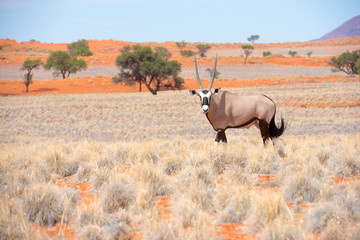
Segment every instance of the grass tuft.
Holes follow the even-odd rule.
[[[217,222],[220,223],[240,223],[247,218],[250,209],[252,204],[252,197],[253,193],[244,187],[232,187],[227,185],[225,186],[221,186],[219,190],[217,191],[219,200],[219,204],[218,211],[219,212]]]
[[[46,226],[51,226],[57,223],[64,224],[68,224],[72,216],[75,205],[77,201],[77,194],[74,190],[68,189],[62,189],[49,185],[43,184],[41,185],[37,185],[26,191],[24,198],[24,210],[29,220],[39,225]]]
[[[315,202],[321,200],[321,191],[322,183],[319,179],[312,177],[308,175],[304,172],[300,172],[297,174],[289,176],[284,180],[283,191],[283,196],[285,201],[290,202],[301,200],[302,201],[311,202]]]
[[[81,239],[89,240],[92,239],[100,239],[101,237],[101,227],[96,225],[86,225],[86,226],[79,228],[78,232],[77,232]]]
[[[0,199],[0,239],[29,239],[33,238],[28,222],[24,218],[24,213],[23,215],[24,210],[22,204],[19,204],[19,201],[15,199],[11,199],[8,195],[3,195]]]
[[[67,147],[64,145],[59,145],[54,143],[54,145],[48,145],[46,149],[44,149],[43,156],[42,156],[44,159],[50,170],[50,172],[55,173],[63,177],[71,176],[77,172],[79,166],[77,160],[69,157]]]
[[[250,224],[250,229],[255,232],[260,232],[267,226],[274,224],[275,221],[288,222],[292,222],[292,217],[290,211],[282,200],[280,196],[276,195],[270,191],[264,190],[261,195],[256,195],[252,200],[252,204],[248,214],[249,214],[247,220]]]
[[[132,205],[135,200],[136,196],[134,187],[126,176],[117,175],[110,178],[103,188],[101,199],[103,207],[106,212],[115,212],[122,209],[128,209]]]
[[[323,232],[327,227],[335,225],[341,227],[341,229],[344,225],[346,220],[346,212],[342,211],[336,203],[332,202],[325,202],[319,206],[314,209],[309,210],[307,214],[306,226],[307,228],[310,232],[319,233]]]
[[[276,239],[279,240],[286,240],[291,239],[302,240],[311,239],[311,236],[302,230],[300,226],[295,224],[296,223],[289,222],[285,222],[278,219],[276,219],[276,220],[268,225],[266,225],[264,229],[260,232],[261,239],[268,240]]]
[[[79,209],[78,207],[77,215],[77,219],[76,224],[77,222],[78,227],[83,227],[89,225],[103,226],[104,225],[108,223],[108,219],[107,217],[108,215],[103,211],[103,207],[99,201],[94,201],[96,202],[93,202],[88,205],[82,205]]]
[[[138,184],[145,185],[153,195],[158,196],[162,196],[170,193],[170,189],[165,179],[165,175],[155,164],[146,162],[142,162],[144,163],[138,163],[131,167],[130,171],[130,175],[135,179],[137,180]]]

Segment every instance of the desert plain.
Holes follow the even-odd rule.
[[[119,72],[114,63],[120,48],[132,43],[111,40],[87,41],[94,56],[82,57],[88,63],[88,70],[77,73],[64,80],[53,77],[52,73],[41,68],[34,71],[34,81],[27,94],[21,79],[21,63],[28,58],[41,58],[44,62],[52,51],[66,50],[66,44],[27,42],[20,43],[6,39],[0,40],[0,45],[6,46],[0,51],[0,191],[0,239],[360,239],[360,77],[332,71],[327,61],[344,52],[360,50],[360,37],[327,41],[262,44],[253,44],[255,49],[245,65],[241,43],[213,44],[205,58],[198,58],[199,70],[203,85],[208,85],[210,76],[204,69],[212,67],[217,53],[219,77],[212,87],[240,94],[265,94],[275,102],[277,107],[276,124],[284,117],[287,131],[277,140],[276,146],[263,147],[259,129],[227,129],[228,144],[214,144],[215,132],[201,111],[199,99],[189,94],[188,89],[198,89],[195,75],[193,58],[182,57],[174,42],[141,44],[153,47],[166,47],[172,54],[171,59],[182,63],[181,75],[185,80],[182,90],[163,90],[155,96],[146,91],[139,93],[137,87],[114,85],[110,79]],[[187,48],[195,51],[196,43],[188,43]],[[270,51],[273,56],[263,57],[262,51]],[[289,49],[299,54],[293,57],[288,55]]]

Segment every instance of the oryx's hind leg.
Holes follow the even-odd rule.
[[[221,141],[225,143],[227,143],[227,139],[226,137],[225,130],[221,129],[222,130],[218,130],[217,133],[215,140],[215,143],[219,143]]]
[[[269,141],[269,125],[266,121],[262,120],[259,121],[259,125],[261,133],[261,134],[263,141],[264,147],[266,147]]]
[[[269,138],[272,140],[273,146],[275,146],[276,148],[277,144],[277,138],[273,137],[275,138]]]

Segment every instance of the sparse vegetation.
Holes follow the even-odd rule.
[[[247,45],[242,45],[242,49],[244,50],[245,57],[244,59],[246,65],[247,59],[250,55],[252,52],[254,48],[253,46],[249,45],[245,44]]]
[[[120,70],[118,76],[113,77],[113,84],[122,83],[126,85],[133,85],[138,82],[139,86],[139,92],[141,92],[141,85],[144,84],[153,95],[156,95],[159,90],[162,83],[166,80],[174,82],[178,86],[181,82],[178,75],[181,70],[181,65],[176,61],[167,61],[169,51],[162,48],[157,52],[154,53],[150,47],[142,47],[138,45],[133,47],[133,52],[123,52],[116,60],[116,64]]]
[[[2,209],[1,230],[8,229],[7,234],[19,234],[19,236],[30,236],[34,234],[28,224],[51,226],[56,223],[72,226],[80,236],[123,236],[130,240],[132,234],[141,232],[150,237],[167,235],[182,236],[189,234],[197,236],[204,236],[208,239],[217,238],[219,231],[216,224],[245,224],[247,232],[265,237],[270,235],[283,236],[306,239],[312,232],[324,235],[344,233],[341,229],[348,227],[352,230],[347,234],[357,234],[351,224],[358,223],[360,216],[357,206],[359,198],[359,184],[355,182],[348,185],[337,186],[331,179],[334,173],[330,166],[318,164],[313,166],[311,171],[322,172],[322,189],[316,190],[316,197],[307,198],[308,190],[304,190],[300,182],[295,189],[285,187],[280,193],[273,187],[258,183],[255,176],[246,169],[275,151],[271,148],[265,149],[250,137],[248,141],[238,140],[225,148],[221,146],[213,150],[210,139],[200,140],[158,140],[151,142],[118,142],[106,143],[85,141],[66,143],[44,142],[21,146],[12,146],[1,155],[4,170],[1,203]],[[40,157],[56,145],[62,149],[61,153],[66,162],[77,157],[78,171],[89,163],[95,166],[91,176],[96,177],[100,174],[107,178],[94,194],[100,195],[97,200],[89,201],[88,205],[79,205],[79,201],[84,199],[78,190],[49,185],[47,177],[36,178],[47,168]],[[354,148],[359,138],[359,134],[351,136],[337,136],[337,142],[333,141],[334,136],[324,137],[319,141],[314,137],[286,137],[285,141],[279,143],[288,157],[268,158],[269,164],[275,166],[271,174],[282,173],[278,180],[281,187],[289,183],[288,178],[295,176],[292,172],[308,160],[297,152],[305,152],[312,147],[320,148],[323,141],[333,145],[330,158],[343,151],[352,152],[349,156],[357,158]],[[165,210],[172,213],[163,213],[157,202],[157,195],[170,197],[169,207]],[[300,178],[317,185],[318,181],[305,170],[295,174]],[[217,175],[218,169],[212,162],[215,155],[225,162],[223,166],[224,170],[221,175]],[[17,222],[16,229],[10,222],[16,220],[16,211],[26,214],[25,222]],[[170,175],[164,169],[169,169],[166,161],[175,158],[173,170]],[[303,227],[296,221],[295,214],[304,216],[306,222]],[[301,204],[318,206],[305,211],[300,208]],[[33,178],[24,181],[20,168]],[[24,159],[24,149],[31,148],[31,155]],[[299,192],[294,198],[287,198],[288,192]],[[75,226],[70,223],[71,217],[77,219]],[[17,187],[25,191],[10,193]],[[165,229],[163,218],[167,218],[169,223]],[[75,182],[76,178],[65,180],[69,183]],[[57,174],[52,169],[47,175]],[[288,207],[288,202],[294,203],[294,207]],[[8,208],[14,209],[4,215]],[[184,228],[194,229],[188,233]],[[90,160],[80,156],[91,156]],[[341,166],[341,159],[335,160]]]
[[[167,60],[171,57],[171,53],[169,52],[167,48],[163,47],[157,47],[156,46],[155,51],[159,56],[160,57],[165,61],[169,61]]]
[[[312,56],[313,52],[311,51],[309,51],[309,53],[308,51],[306,55],[310,58]]]
[[[207,68],[206,71],[207,72],[210,74],[210,79],[211,79],[213,72],[214,69],[212,68]],[[215,75],[215,79],[218,79],[220,74],[222,74],[220,72],[216,70]]]
[[[196,53],[191,50],[183,50],[180,52],[182,56],[186,57],[190,57],[195,55]]]
[[[29,85],[32,84],[32,78],[33,76],[32,71],[35,69],[39,68],[43,63],[40,59],[34,59],[36,60],[28,59],[23,62],[22,70],[26,70],[28,72],[24,74],[23,79],[24,83],[26,87],[26,92],[30,91],[29,90]]]
[[[206,55],[207,51],[212,47],[208,44],[199,44],[195,47],[198,49],[200,57],[206,57]]]
[[[290,50],[288,53],[291,57],[293,57],[298,54],[296,53],[298,52]]]
[[[346,52],[337,57],[332,57],[329,63],[330,66],[334,67],[332,71],[341,71],[346,73],[347,74],[360,74],[360,50],[351,52],[348,51]]]
[[[186,44],[185,40],[180,41],[182,42],[176,42],[176,45],[180,50],[186,47],[187,43]]]
[[[82,39],[82,40],[77,41],[72,43],[67,46],[69,52],[74,55],[77,56],[91,56],[94,54],[90,51],[87,40]]]
[[[272,55],[273,54],[269,51],[263,51],[263,57],[267,57]]]
[[[248,41],[252,43],[253,43],[258,40],[260,36],[258,35],[252,35],[248,38],[247,39]]]
[[[120,53],[126,53],[131,51],[131,46],[127,45],[119,49]]]
[[[68,54],[66,51],[55,51],[57,52],[52,52],[48,58],[46,63],[43,67],[47,70],[51,70],[51,69],[55,70],[54,75],[60,75],[60,73],[63,79],[64,79],[69,77],[71,73],[77,73],[78,71],[85,70],[87,69],[87,65],[85,61],[81,59],[77,59],[77,57],[73,55]]]
[[[159,91],[156,99],[149,93],[64,94],[1,97],[0,114],[0,184],[0,239],[232,239],[239,237],[250,239],[360,239],[360,164],[359,151],[360,133],[358,77],[342,74],[327,76],[269,77],[265,79],[245,80],[227,80],[229,64],[242,64],[243,58],[226,55],[235,48],[237,55],[242,44],[211,45],[222,51],[221,60],[222,75],[227,74],[224,80],[213,83],[232,92],[244,95],[264,93],[277,103],[277,125],[281,115],[288,120],[287,132],[278,140],[276,146],[263,147],[256,128],[228,131],[229,144],[213,146],[213,140],[216,133],[200,111],[198,101],[188,96],[188,91]],[[11,40],[13,46],[3,49],[1,63],[13,61],[19,66],[26,58],[25,51],[44,60],[51,50],[38,49],[39,44],[26,42],[19,44]],[[47,81],[46,88],[60,88],[63,82],[91,91],[104,84],[111,88],[111,78],[102,76],[97,78],[80,77],[70,81],[64,80]],[[267,61],[310,64],[325,64],[331,57],[289,58],[275,56],[267,58],[254,58],[254,62]],[[109,40],[102,48],[96,45],[97,56],[106,55],[107,64],[113,64],[119,49],[126,45]],[[173,43],[149,43],[154,50],[159,46],[171,46],[172,53],[179,51]],[[210,57],[199,61],[201,72],[214,63]],[[179,58],[193,75],[193,59]],[[262,69],[264,65],[245,68],[252,71]],[[186,87],[197,82],[190,77],[186,82]],[[134,50],[130,46],[121,53],[131,54]],[[1,80],[1,89],[8,85],[8,80]],[[271,66],[271,71],[285,69],[278,66]],[[162,84],[175,84],[171,78]],[[16,62],[14,55],[25,57]],[[317,43],[305,43],[302,49]],[[38,84],[36,94],[42,93]],[[272,50],[277,51],[276,47],[264,48]]]
[[[266,92],[278,103],[282,103],[277,110],[289,119],[288,132],[279,140],[277,146],[264,148],[259,140],[257,129],[230,131],[228,137],[233,140],[226,146],[212,146],[214,133],[206,120],[198,122],[203,116],[195,111],[200,107],[184,92],[160,92],[155,103],[151,94],[132,93],[120,94],[58,95],[13,97],[3,98],[2,112],[9,115],[7,120],[3,114],[0,119],[8,127],[0,132],[6,138],[2,138],[0,159],[1,165],[0,229],[1,237],[36,238],[35,234],[45,236],[47,232],[34,230],[39,225],[57,227],[51,224],[57,223],[74,230],[77,238],[117,238],[130,239],[140,235],[146,238],[158,238],[171,236],[175,238],[208,239],[224,238],[225,228],[232,225],[235,233],[265,238],[272,236],[279,238],[308,239],[315,233],[324,238],[335,236],[355,239],[359,234],[357,230],[360,219],[360,187],[358,177],[360,173],[358,146],[360,136],[357,130],[358,121],[354,117],[359,107],[347,108],[305,108],[292,106],[300,99],[310,104],[323,100],[325,96],[342,98],[345,102],[356,96],[359,82],[341,83],[300,84],[290,88],[282,86],[258,87],[255,92]],[[251,94],[256,89],[246,87],[229,90],[243,94]],[[21,108],[30,100],[37,103],[31,108]],[[332,179],[339,177],[347,182],[338,184]],[[313,91],[318,88],[323,91]]]

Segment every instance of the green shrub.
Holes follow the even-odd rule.
[[[272,55],[273,54],[269,51],[263,51],[263,57],[267,57]]]
[[[89,49],[88,43],[87,41],[83,39],[72,43],[67,46],[68,50],[71,54],[73,54],[77,56],[92,56],[93,54]]]
[[[182,56],[186,57],[190,57],[196,55],[194,54],[196,53],[191,50],[183,50],[180,52]]]
[[[287,53],[292,57],[293,57],[298,54],[297,53],[296,51],[291,51],[291,50]]]

